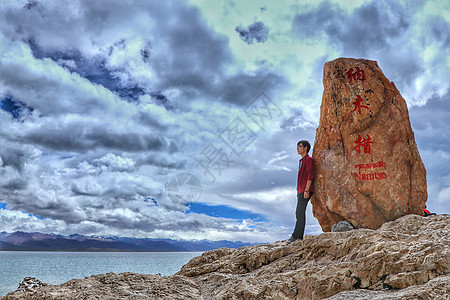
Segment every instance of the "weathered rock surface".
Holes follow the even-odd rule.
[[[58,299],[62,300],[75,299],[200,299],[200,295],[199,285],[193,280],[189,278],[180,276],[175,276],[165,277],[157,275],[147,275],[132,273],[109,273],[105,274],[91,276],[83,279],[74,279],[60,285],[48,285],[43,287],[35,288],[33,291],[20,289],[1,298],[2,299]]]
[[[330,300],[346,300],[350,299],[369,300],[384,300],[413,299],[449,299],[450,287],[449,288],[450,275],[438,277],[429,281],[425,284],[412,286],[401,290],[386,290],[376,291],[364,289],[360,289],[358,290],[341,292],[333,296],[325,299]]]
[[[321,299],[332,296],[336,299],[393,299],[397,297],[408,299],[447,299],[450,292],[450,215],[426,217],[409,215],[387,223],[377,230],[363,229],[335,233],[329,232],[316,236],[306,236],[304,240],[297,241],[289,245],[283,242],[232,249],[223,248],[207,252],[193,259],[175,275],[166,277],[128,273],[98,275],[79,280],[72,280],[64,284],[41,286],[32,291],[17,290],[1,299],[191,299]]]
[[[330,231],[333,224],[343,220],[349,220],[355,228],[364,228],[377,229],[384,223],[408,214],[422,215],[427,197],[426,172],[420,157],[411,127],[406,103],[393,83],[386,78],[375,61],[356,59],[340,58],[325,64],[323,79],[324,89],[321,107],[320,123],[316,133],[313,155],[316,164],[315,187],[316,191],[312,199],[313,212],[324,231]]]

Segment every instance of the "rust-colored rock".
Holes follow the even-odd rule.
[[[324,231],[330,231],[333,224],[343,220],[349,220],[355,228],[364,228],[377,229],[384,223],[409,214],[423,215],[423,211],[427,197],[426,171],[420,157],[411,127],[406,103],[393,83],[386,78],[375,61],[359,59],[340,58],[325,64],[323,79],[324,89],[321,107],[320,123],[316,133],[313,154],[316,165],[315,185],[316,191],[312,199],[313,212]]]

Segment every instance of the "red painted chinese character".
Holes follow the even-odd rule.
[[[361,114],[361,108],[365,108],[365,109],[369,110],[369,107],[367,106],[361,105],[361,104],[363,100],[360,95],[357,95],[358,100],[357,98],[356,102],[353,103],[355,106],[354,110],[352,112],[356,111],[358,108],[358,113]]]
[[[348,77],[349,83],[352,83],[353,79],[355,81],[359,80],[363,82],[364,82],[365,78],[365,75],[363,70],[361,70],[357,67],[356,66],[356,71],[354,74],[352,68],[347,72],[346,73]]]
[[[371,152],[371,145],[369,144],[375,143],[371,141],[371,139],[370,135],[367,135],[367,138],[362,138],[361,135],[358,134],[358,138],[354,143],[358,145],[354,147],[358,154],[361,154],[361,149],[359,148],[363,147],[364,151],[364,153],[366,153],[370,154]]]

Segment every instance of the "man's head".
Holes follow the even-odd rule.
[[[304,148],[302,149],[306,150],[306,154],[307,152],[308,154],[311,147],[310,143],[306,140],[302,140],[297,143],[297,149],[300,155],[301,153],[299,152],[302,152],[300,148]]]

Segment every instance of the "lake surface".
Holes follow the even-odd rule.
[[[118,273],[129,272],[154,275],[159,273],[164,276],[172,275],[179,271],[184,264],[194,257],[201,255],[203,252],[40,252],[0,251],[0,297],[17,289],[24,277],[34,277],[49,284],[60,284],[68,281],[72,279],[79,279],[93,275],[104,274],[110,272]]]

